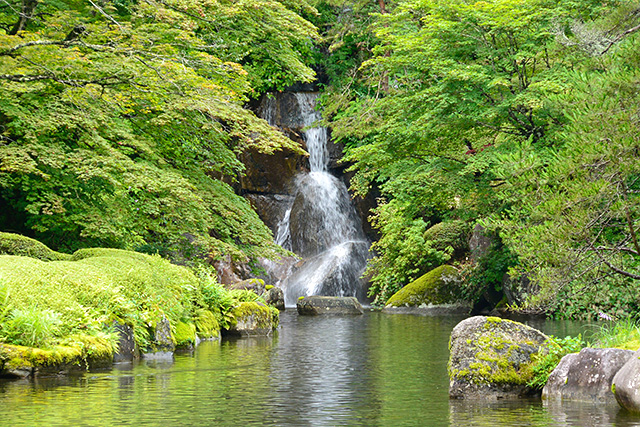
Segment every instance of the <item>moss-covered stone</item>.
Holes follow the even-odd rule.
[[[17,234],[2,232],[0,232],[0,255],[9,255],[24,256],[38,259],[44,261],[67,260],[71,259],[71,255],[58,252],[52,250],[42,243],[36,240]]]
[[[193,323],[177,322],[175,327],[174,336],[176,344],[176,348],[187,348],[195,346],[196,342],[196,327]]]
[[[441,222],[434,225],[425,231],[423,235],[425,241],[430,241],[433,248],[442,251],[452,251],[451,255],[452,259],[460,259],[469,252],[469,237],[471,233],[470,224],[464,221],[456,220],[455,221]]]
[[[0,377],[24,377],[50,375],[65,373],[71,370],[86,370],[90,368],[109,366],[113,361],[114,350],[110,342],[106,338],[84,335],[73,335],[64,340],[64,345],[55,346],[50,349],[44,349],[6,344],[0,344]]]
[[[533,376],[532,367],[532,357],[544,344],[548,337],[536,330],[520,323],[495,317],[477,316],[460,322],[452,332],[450,342],[450,358],[448,367],[450,380],[450,398],[499,398],[524,396],[536,392],[526,385]]]
[[[241,302],[238,306],[234,308],[231,313],[234,319],[230,322],[229,328],[225,332],[231,335],[239,335],[243,336],[254,335],[270,335],[273,330],[277,327],[278,310],[272,307],[267,306],[257,302]]]
[[[386,306],[397,307],[416,307],[424,304],[427,305],[448,304],[460,302],[462,293],[460,276],[458,272],[454,267],[447,265],[443,265],[427,273],[416,280],[410,283],[397,292],[387,301]]]
[[[199,337],[203,339],[207,339],[218,338],[220,335],[220,329],[219,324],[215,316],[210,310],[201,309],[196,311],[195,321],[196,331]]]

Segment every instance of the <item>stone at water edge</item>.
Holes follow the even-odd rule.
[[[278,325],[271,308],[257,302],[242,302],[232,310],[233,319],[228,329],[222,331],[227,335],[250,336],[269,336]]]
[[[444,265],[434,269],[412,282],[408,284],[391,296],[385,305],[388,307],[415,307],[423,305],[459,303],[462,292],[460,275],[457,269],[448,265]]]
[[[462,321],[453,329],[450,340],[450,356],[448,368],[450,383],[449,398],[460,399],[472,398],[483,399],[515,398],[531,395],[536,392],[526,385],[532,376],[531,365],[531,356],[536,353],[548,338],[542,332],[517,322],[495,317],[476,316]]]
[[[276,308],[281,311],[285,310],[285,306],[284,293],[282,289],[278,287],[272,287],[267,290],[263,296],[266,303]]]
[[[615,398],[611,391],[611,386],[614,376],[633,355],[633,351],[610,348],[597,349],[591,348],[584,348],[579,353],[575,353],[564,356],[558,365],[551,374],[542,392],[542,398],[546,400],[565,400],[588,401],[611,404],[615,404]]]
[[[612,382],[611,389],[619,405],[629,411],[636,413],[640,413],[640,350],[634,352],[626,363],[615,375]]]
[[[299,315],[319,315],[328,314],[351,315],[359,315],[364,313],[361,305],[355,297],[314,296],[306,296],[299,299],[296,306]]]

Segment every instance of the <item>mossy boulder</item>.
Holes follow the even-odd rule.
[[[485,399],[516,398],[534,394],[537,392],[527,385],[533,376],[532,367],[532,356],[538,352],[548,338],[540,331],[514,321],[493,317],[476,316],[462,321],[453,329],[450,340],[450,356],[448,368],[450,383],[449,398],[462,399],[474,398]]]
[[[447,265],[443,265],[432,270],[404,287],[390,297],[386,304],[387,307],[417,307],[423,305],[434,305],[460,303],[462,291],[461,284],[461,278],[458,270],[451,266]]]
[[[277,326],[278,313],[277,309],[270,307],[258,302],[242,302],[231,311],[233,318],[229,326],[224,332],[229,335],[244,336],[265,336],[270,335]]]
[[[361,305],[355,297],[312,296],[306,296],[298,299],[296,306],[297,310],[300,315],[323,315],[327,314],[342,315],[359,315],[364,313]]]
[[[202,339],[212,339],[220,337],[220,329],[219,324],[215,316],[211,311],[204,309],[200,309],[196,311],[195,319],[196,332],[198,336]]]
[[[153,333],[153,340],[150,347],[148,347],[142,357],[147,357],[147,353],[168,352],[173,352],[176,347],[176,340],[172,332],[169,320],[163,316],[161,320],[155,325]]]
[[[24,256],[34,258],[45,261],[67,260],[71,259],[71,255],[54,251],[52,250],[42,243],[36,240],[17,234],[2,232],[0,232],[0,255],[7,255]]]

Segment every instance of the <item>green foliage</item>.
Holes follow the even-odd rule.
[[[376,187],[383,195],[371,221],[382,233],[368,271],[373,276],[370,294],[380,301],[433,267],[449,261],[450,253],[425,239],[428,226],[455,220],[471,223],[481,219],[504,244],[476,266],[470,266],[470,297],[499,286],[505,272],[530,279],[540,292],[524,307],[563,315],[594,314],[605,308],[621,314],[637,312],[636,283],[640,278],[638,236],[638,163],[637,92],[638,80],[637,5],[633,2],[559,2],[543,0],[438,1],[418,0],[390,4],[388,13],[372,15],[368,30],[353,30],[334,24],[336,50],[353,47],[353,36],[369,34],[365,56],[353,55],[341,73],[363,60],[357,72],[347,72],[349,81],[329,88],[324,98],[325,120],[333,126],[333,137],[346,144],[345,161],[351,163],[353,191],[364,194]],[[345,17],[357,18],[361,4]]]
[[[498,239],[495,237],[487,252],[474,263],[466,263],[462,271],[465,278],[464,296],[471,301],[476,301],[484,293],[489,290],[501,291],[504,278],[510,269],[516,265],[517,261],[517,257]]]
[[[257,256],[272,256],[276,250],[271,234],[243,198],[236,195],[228,184],[245,170],[238,156],[248,148],[267,154],[284,148],[301,152],[300,147],[243,107],[246,101],[267,88],[281,87],[297,80],[310,80],[313,71],[304,64],[309,55],[301,52],[316,36],[314,27],[296,13],[300,10],[315,13],[303,0],[286,2],[249,0],[240,4],[226,1],[144,2],[93,5],[68,1],[23,3],[11,0],[0,10],[0,211],[0,228],[32,235],[55,249],[70,251],[89,246],[106,246],[156,253],[181,261],[224,254],[243,261]]]
[[[44,261],[57,260],[65,260],[71,257],[67,254],[61,253],[53,251],[39,241],[23,236],[17,234],[0,232],[0,255],[11,255],[26,256],[39,259]]]
[[[35,347],[46,347],[59,335],[61,319],[59,314],[49,310],[42,310],[34,307],[23,309],[13,309],[6,320],[5,319],[0,330],[2,334],[2,339],[20,345]]]
[[[607,348],[618,348],[635,351],[640,350],[640,325],[637,320],[627,318],[622,320],[609,320],[599,326],[590,338],[594,347]],[[601,317],[606,317],[611,318],[607,315],[603,316],[601,312]]]
[[[561,338],[550,336],[544,347],[540,349],[536,355],[534,355],[532,369],[533,377],[528,381],[527,385],[533,388],[540,390],[545,386],[551,373],[566,354],[579,352],[585,345],[585,343],[580,335],[576,337],[569,337]]]
[[[118,339],[108,326],[116,320],[133,326],[135,339],[141,348],[150,348],[153,343],[153,330],[163,317],[168,319],[178,345],[194,344],[196,330],[208,338],[218,336],[219,326],[228,327],[233,320],[233,310],[244,301],[264,303],[261,298],[249,291],[228,291],[216,281],[213,275],[201,269],[198,277],[186,268],[173,265],[160,257],[116,249],[94,248],[79,250],[72,256],[73,261],[42,261],[29,257],[1,255],[0,260],[0,337],[8,343],[42,347],[68,344],[70,337],[95,337],[107,340],[113,348]]]
[[[531,306],[546,308],[560,315],[584,313],[593,318],[600,310],[622,317],[637,314],[637,282],[640,278],[638,247],[636,243],[640,209],[638,194],[640,171],[636,156],[640,147],[637,117],[638,101],[635,88],[640,81],[637,40],[635,36],[607,56],[587,61],[582,70],[567,72],[564,78],[571,83],[571,90],[549,99],[565,111],[566,125],[555,146],[545,150],[538,150],[526,143],[511,154],[502,158],[502,174],[509,186],[503,197],[518,201],[498,223],[502,230],[503,240],[518,254],[524,271],[529,271],[542,288],[539,296],[531,302]],[[569,307],[568,301],[575,301],[577,308]],[[513,174],[514,170],[528,170],[522,174]]]

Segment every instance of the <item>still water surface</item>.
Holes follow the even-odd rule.
[[[374,313],[353,317],[299,317],[291,310],[281,315],[281,326],[276,336],[269,338],[250,338],[202,343],[192,355],[176,355],[174,360],[144,360],[135,364],[121,364],[107,372],[94,372],[71,378],[0,382],[0,426],[109,426],[113,425],[208,426],[280,425],[285,426],[624,426],[640,426],[640,420],[613,408],[581,404],[547,406],[540,402],[523,400],[490,402],[449,401],[447,370],[449,333],[462,317],[430,317]],[[553,335],[577,334],[579,325],[547,321],[531,325]]]

